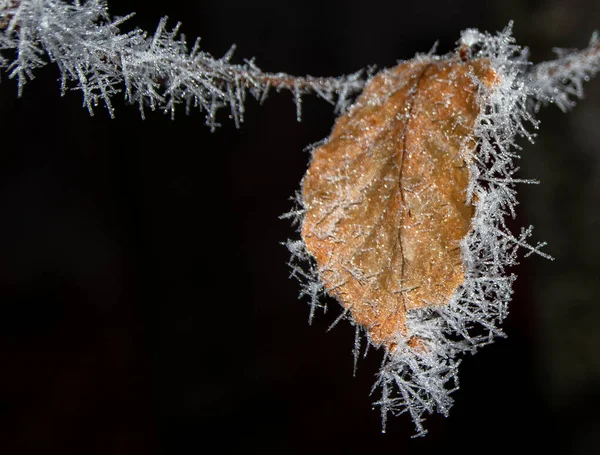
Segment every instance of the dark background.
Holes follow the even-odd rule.
[[[369,394],[381,357],[372,350],[352,378],[352,328],[345,323],[325,332],[338,313],[337,307],[308,326],[308,305],[296,299],[299,284],[288,278],[288,251],[280,244],[297,233],[280,215],[293,207],[289,199],[298,188],[309,157],[302,149],[328,135],[334,120],[331,105],[305,97],[303,123],[297,123],[291,94],[272,94],[262,107],[250,99],[245,122],[238,131],[222,112],[223,127],[211,134],[199,113],[174,120],[157,113],[142,121],[136,110],[115,99],[117,120],[110,120],[102,107],[90,118],[76,92],[60,98],[55,67],[41,69],[18,100],[15,82],[2,77],[0,95],[0,453],[122,454],[269,453],[419,453],[459,452],[464,454],[524,450],[534,453],[585,454],[600,452],[600,304],[600,243],[597,235],[600,225],[600,79],[587,84],[587,97],[568,116],[551,107],[543,111],[537,144],[523,144],[521,177],[541,179],[542,185],[521,187],[521,204],[515,226],[535,224],[534,241],[547,239],[554,263],[534,256],[521,262],[510,315],[504,326],[508,337],[464,360],[450,418],[434,416],[427,420],[428,437],[410,440],[414,428],[407,416],[389,419],[387,434],[380,434],[380,417]],[[437,39],[440,53],[451,50],[464,27],[498,31],[514,18],[517,42],[530,46],[534,62],[552,58],[551,47],[585,47],[594,28],[600,28],[600,6],[596,0],[549,1],[347,2],[173,2],[115,1],[110,4],[113,15],[138,12],[129,24],[153,31],[161,15],[184,22],[182,31],[191,38],[201,35],[204,49],[219,57],[235,42],[237,61],[254,56],[261,69],[295,74],[340,75],[374,64],[381,68],[428,50]]]

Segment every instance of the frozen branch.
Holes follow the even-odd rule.
[[[558,58],[552,61],[544,62],[534,66],[530,74],[530,82],[538,101],[544,104],[555,103],[562,111],[567,111],[575,105],[573,98],[581,99],[583,95],[583,83],[588,81],[600,71],[600,42],[598,33],[594,33],[587,48],[580,51],[573,51],[555,48]]]
[[[127,33],[120,33],[119,26],[133,15],[112,19],[103,0],[76,1],[71,4],[61,0],[0,0],[0,67],[6,67],[10,78],[17,78],[20,95],[26,82],[34,78],[34,70],[46,64],[48,60],[57,64],[61,72],[63,94],[69,89],[81,90],[84,104],[91,114],[100,102],[106,106],[110,115],[114,116],[110,97],[123,91],[126,101],[139,106],[143,118],[145,106],[173,114],[177,105],[184,104],[187,113],[192,107],[206,112],[206,122],[213,130],[217,125],[216,112],[223,107],[228,108],[237,126],[243,121],[245,100],[248,93],[260,101],[264,100],[270,89],[292,91],[299,115],[302,94],[315,94],[336,106],[336,111],[343,111],[355,94],[361,91],[364,85],[363,71],[346,76],[334,78],[296,77],[281,73],[264,73],[250,60],[242,64],[230,63],[234,47],[221,58],[217,58],[199,49],[199,39],[189,50],[184,37],[178,33],[180,23],[170,31],[166,29],[167,18],[161,19],[155,33],[150,36],[139,28]],[[14,58],[6,58],[3,51],[14,51]]]

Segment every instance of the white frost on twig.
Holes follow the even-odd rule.
[[[179,34],[179,23],[172,30],[167,30],[167,18],[161,19],[154,34],[150,35],[139,29],[123,34],[118,28],[133,15],[112,19],[103,0],[76,1],[71,3],[61,0],[0,0],[0,67],[6,67],[10,78],[17,78],[19,96],[26,82],[34,78],[34,71],[50,61],[58,65],[61,73],[61,86],[63,95],[69,89],[81,90],[83,97],[83,103],[90,113],[101,103],[105,105],[110,115],[115,116],[110,98],[122,92],[127,102],[138,105],[142,116],[146,107],[157,109],[174,116],[177,107],[183,103],[187,112],[194,107],[206,113],[206,124],[213,129],[217,126],[216,113],[220,108],[228,108],[237,127],[243,121],[245,100],[248,93],[258,100],[263,100],[270,88],[292,91],[300,114],[301,94],[314,94],[333,104],[338,112],[343,111],[355,94],[361,91],[364,85],[363,71],[337,78],[296,77],[281,73],[263,73],[251,59],[242,64],[230,63],[234,47],[220,59],[200,50],[198,39],[189,51],[184,36]]]
[[[533,91],[538,102],[537,108],[541,104],[554,103],[564,112],[572,108],[575,104],[574,98],[579,99],[583,98],[583,83],[588,81],[600,71],[600,40],[597,32],[592,35],[589,45],[586,49],[577,51],[561,49],[554,49],[558,58],[552,61],[544,62],[534,66],[529,76],[529,84]]]

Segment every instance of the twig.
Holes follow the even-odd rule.
[[[575,102],[572,98],[582,99],[583,95],[583,84],[600,71],[600,42],[598,33],[594,33],[587,48],[579,51],[575,51],[559,49],[554,50],[558,57],[556,60],[541,63],[534,66],[529,76],[529,82],[536,93],[538,102],[543,104],[552,103],[556,104],[561,110],[566,111],[573,107]]]
[[[345,109],[354,95],[361,92],[365,82],[364,71],[341,77],[297,77],[282,73],[267,73],[260,70],[251,59],[242,64],[230,64],[234,46],[221,59],[199,50],[199,40],[189,51],[182,35],[178,34],[180,23],[169,32],[166,27],[167,18],[161,19],[155,33],[151,36],[138,28],[124,35],[118,28],[133,15],[113,20],[109,14],[104,0],[77,1],[71,4],[61,0],[0,0],[0,51],[14,49],[16,57],[11,61],[0,56],[0,65],[8,68],[9,77],[18,79],[20,95],[26,82],[33,78],[33,70],[46,64],[45,57],[57,64],[61,70],[63,95],[69,87],[82,91],[85,105],[92,115],[99,102],[105,103],[111,116],[114,116],[110,98],[115,94],[124,90],[126,100],[139,106],[142,116],[146,106],[174,114],[176,105],[184,104],[186,108],[195,107],[206,113],[207,124],[212,128],[218,126],[215,116],[219,108],[228,107],[237,126],[243,121],[244,103],[247,92],[262,102],[270,89],[292,91],[299,111],[302,94],[314,94],[335,105],[338,113]]]

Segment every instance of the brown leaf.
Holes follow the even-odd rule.
[[[314,151],[311,165],[304,178],[302,196],[306,212],[302,227],[302,235],[308,252],[316,258],[320,275],[328,292],[336,297],[351,314],[354,321],[367,329],[374,344],[393,349],[398,332],[408,337],[406,326],[406,310],[447,303],[464,279],[464,270],[459,243],[469,233],[474,207],[466,202],[466,192],[470,177],[469,163],[477,141],[474,132],[474,123],[479,112],[476,77],[491,86],[497,78],[486,60],[463,61],[455,58],[450,60],[417,60],[404,63],[375,77],[349,112],[338,119],[328,142]],[[412,344],[419,346],[419,340],[413,339]]]

